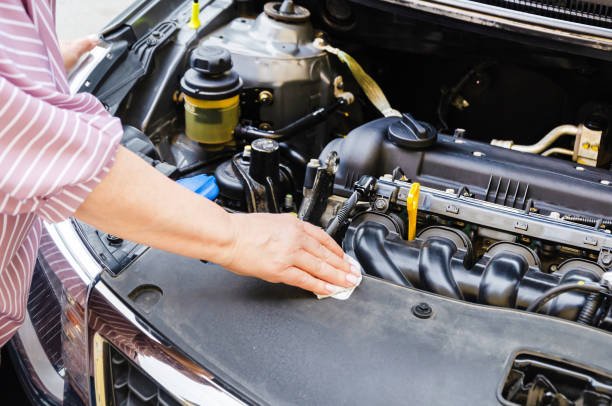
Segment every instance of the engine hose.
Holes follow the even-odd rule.
[[[337,98],[334,102],[327,106],[319,109],[304,116],[280,129],[272,131],[265,131],[251,126],[239,125],[235,128],[235,136],[251,140],[262,138],[279,141],[284,141],[298,134],[304,129],[313,127],[318,124],[323,122],[328,116],[342,106],[349,103],[343,98]]]
[[[591,293],[587,298],[586,302],[579,315],[576,322],[583,324],[588,325],[593,325],[595,315],[601,303],[601,295],[597,293]]]
[[[352,194],[345,202],[331,222],[325,230],[328,235],[334,236],[340,227],[342,225],[347,221],[352,211],[356,206],[361,196],[361,192],[356,190]]]
[[[581,281],[579,282],[567,283],[556,286],[550,289],[540,296],[527,307],[526,311],[536,313],[549,301],[563,293],[573,291],[579,291],[595,293],[604,293],[605,291],[600,284],[588,283]]]
[[[283,142],[279,142],[279,147],[281,154],[288,160],[292,163],[301,168],[305,168],[308,163],[308,161],[301,153],[294,149],[288,144]]]
[[[556,154],[569,156],[573,156],[573,151],[569,149],[557,147],[553,147],[541,153],[542,156],[550,156]]]
[[[579,132],[579,128],[573,125],[562,125],[554,128],[539,141],[535,144],[531,145],[520,145],[514,144],[514,142],[510,140],[492,140],[490,144],[522,152],[537,154],[541,153],[547,149],[561,137],[568,135],[575,137]]]

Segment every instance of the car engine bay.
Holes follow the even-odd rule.
[[[331,37],[312,27],[309,9],[289,2],[267,4],[257,18],[237,17],[201,39],[181,58],[187,60],[178,82],[168,77],[163,90],[149,85],[152,77],[135,85],[115,112],[127,125],[123,143],[172,178],[203,179],[210,196],[229,211],[293,213],[328,230],[349,253],[359,259],[367,273],[396,283],[471,302],[527,310],[541,295],[558,286],[573,285],[569,292],[540,304],[542,312],[612,331],[612,310],[607,289],[612,261],[612,136],[608,133],[611,105],[589,101],[599,94],[583,94],[585,102],[573,117],[575,125],[551,120],[552,129],[537,140],[533,127],[545,129],[546,116],[531,120],[532,128],[523,132],[524,119],[514,126],[499,115],[514,116],[525,106],[498,112],[493,117],[473,106],[490,100],[514,96],[503,93],[505,77],[498,69],[518,69],[498,61],[475,66],[450,90],[442,90],[437,111],[438,120],[430,123],[404,112],[404,103],[392,104],[397,88],[388,100],[382,89],[391,79],[378,69],[381,87],[351,55],[331,46]],[[143,250],[112,236],[99,237],[106,251],[110,269],[116,273]],[[147,109],[146,121],[138,123],[138,109]],[[172,100],[152,100],[152,89],[156,98],[169,93]],[[492,137],[510,136],[509,128],[516,137],[502,141]],[[555,75],[570,75],[572,69],[566,67]],[[597,75],[609,75],[612,69],[601,68]],[[369,66],[380,63],[361,57]],[[411,186],[421,186],[414,197]],[[154,101],[137,106],[137,100]],[[475,94],[471,86],[483,87]],[[100,91],[103,101],[109,92]],[[566,54],[567,65],[574,61]]]
[[[608,56],[589,49],[569,53],[549,44],[518,38],[503,38],[440,25],[346,1],[283,3],[241,2],[237,9],[211,6],[211,24],[197,39],[186,39],[179,27],[183,14],[161,25],[127,49],[128,35],[120,30],[106,37],[115,53],[123,55],[125,68],[101,72],[94,93],[127,125],[123,144],[166,174],[233,212],[295,213],[299,218],[322,227],[360,262],[366,274],[397,284],[472,303],[541,313],[612,332],[612,105],[610,101],[612,66]],[[118,274],[145,251],[144,247],[78,224],[90,247],[113,274]],[[139,80],[121,81],[137,68],[150,72]]]

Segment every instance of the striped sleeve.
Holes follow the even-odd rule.
[[[49,222],[61,221],[73,214],[89,194],[110,170],[123,131],[119,120],[106,113],[100,103],[91,95],[67,95],[64,105],[70,105],[71,109],[56,106],[26,93],[4,77],[0,76],[0,128],[0,214],[16,215],[35,212]],[[73,106],[87,106],[82,112],[74,111]]]

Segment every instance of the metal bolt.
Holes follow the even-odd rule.
[[[603,179],[605,180],[600,180],[600,183],[604,185],[608,186],[612,183],[608,180],[607,180]]]
[[[269,105],[272,104],[273,100],[273,95],[270,91],[266,90],[259,92],[259,102],[265,105]]]
[[[578,171],[584,171],[585,169],[585,168],[581,166],[577,166],[575,169]]]
[[[272,129],[272,127],[269,123],[265,122],[263,122],[259,124],[259,129],[264,131],[268,131]]]
[[[487,155],[482,152],[478,151],[474,151],[473,154],[473,156],[479,157],[483,157]]]
[[[608,266],[612,265],[612,253],[608,253],[610,252],[603,254],[601,258],[601,262],[604,266]]]
[[[450,188],[447,188],[445,191],[447,192],[445,193],[454,194],[456,193],[454,189]]]
[[[387,207],[387,203],[385,199],[377,199],[374,204],[374,205],[376,209],[381,211],[386,209]]]
[[[431,307],[428,303],[422,302],[412,307],[412,311],[415,316],[422,319],[426,319],[431,317],[433,313],[433,309]]]
[[[552,211],[554,212],[551,212],[549,216],[552,218],[556,219],[560,219],[561,218],[561,214],[558,212]]]

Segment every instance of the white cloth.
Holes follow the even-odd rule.
[[[362,275],[363,271],[361,266],[357,260],[348,255],[345,255],[345,259],[352,265],[356,266],[360,271],[359,279],[356,285],[350,288],[345,288],[338,292],[334,294],[324,295],[316,295],[318,299],[324,299],[330,297],[340,300],[347,300],[351,296],[354,291],[361,283],[363,279]]]

